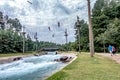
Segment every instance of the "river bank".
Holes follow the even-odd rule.
[[[9,63],[9,62],[13,62],[15,58],[21,58],[21,59],[26,57],[35,56],[40,56],[45,54],[41,53],[43,54],[39,53],[36,53],[32,54],[28,54],[24,55],[26,54],[22,55],[24,54],[18,56],[14,56],[4,57],[0,57],[0,64]],[[61,55],[64,56],[69,56],[67,57],[71,56],[75,56],[77,54],[75,53],[63,53],[65,52],[61,53],[57,52]]]
[[[8,63],[13,61],[15,58],[20,57],[22,58],[27,57],[34,56],[31,54],[27,55],[24,55],[16,56],[4,57],[0,57],[0,64]]]
[[[67,54],[61,53],[63,54],[53,55],[49,55],[51,54],[45,55],[36,56],[32,55],[32,57],[30,54],[30,57],[26,56],[27,57],[23,56],[22,59],[22,60],[12,62],[3,64],[0,65],[0,79],[5,80],[7,80],[9,77],[9,80],[19,80],[17,79],[26,80],[45,80],[45,78],[47,78],[63,68],[70,63],[75,59],[75,54]],[[73,57],[72,58],[69,62],[65,62],[59,61],[61,62],[57,61],[53,61],[56,59],[60,59],[63,56]],[[1,59],[5,59],[7,58],[12,60],[12,58],[18,57],[22,57],[20,56],[16,56],[12,57],[4,57]],[[23,58],[24,57],[26,58]],[[16,77],[13,77],[14,76]]]

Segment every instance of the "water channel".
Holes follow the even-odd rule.
[[[52,52],[48,54],[50,55],[34,56],[28,57],[21,59],[23,60],[15,61],[10,63],[0,64],[0,80],[44,80],[45,77],[50,76],[50,74],[52,74],[56,71],[60,69],[67,64],[60,62],[55,62],[54,59],[57,59],[61,57],[63,55],[54,55],[54,54],[54,52]],[[53,53],[52,55],[51,53],[52,53]]]

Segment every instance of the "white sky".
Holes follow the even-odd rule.
[[[0,0],[0,12],[1,10],[4,14],[5,15],[9,15],[9,17],[16,18],[20,19],[21,23],[26,27],[26,31],[33,37],[33,35],[36,31],[38,33],[38,37],[39,41],[49,41],[63,44],[64,42],[65,44],[65,38],[64,33],[66,28],[67,28],[68,34],[68,41],[70,42],[74,42],[75,40],[74,29],[74,25],[76,18],[76,17],[78,14],[80,18],[86,20],[87,22],[87,0],[29,0],[30,1],[33,3],[31,4],[27,2],[28,0]],[[60,28],[56,26],[59,20],[61,24]],[[96,0],[92,0],[91,3],[92,7]],[[52,27],[51,28],[51,31],[48,30],[48,26]],[[55,36],[56,37],[52,37],[53,33]]]

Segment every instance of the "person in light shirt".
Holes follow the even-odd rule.
[[[108,47],[108,50],[112,57],[113,54],[112,51],[112,46],[110,44]]]

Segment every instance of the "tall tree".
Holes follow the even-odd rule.
[[[26,40],[26,51],[33,51],[33,42],[29,34],[28,33]]]
[[[89,26],[88,24],[89,30],[89,39],[90,51],[91,57],[95,56],[94,55],[94,45],[93,34],[92,25],[91,12],[90,0],[88,0],[88,16]]]
[[[119,29],[119,15],[118,17],[119,13],[119,4],[118,4],[120,1],[110,0],[97,0],[93,9],[92,20],[93,24],[93,28],[95,40],[95,50],[98,51],[103,51],[103,48],[102,47],[104,46],[104,52],[106,48],[105,47],[107,47],[107,44],[113,44],[117,46],[118,47],[120,47],[116,44],[120,41],[118,41],[119,38],[118,34],[120,33],[118,33]],[[98,6],[101,5],[104,4],[103,6]],[[118,38],[118,39],[115,39],[115,37]]]
[[[13,19],[9,18],[11,19],[8,19],[7,23],[13,26],[11,26],[14,30],[15,28],[16,33],[17,32],[21,31],[22,27],[21,23],[20,22],[17,18]]]
[[[79,40],[81,44],[80,45],[82,51],[88,51],[88,49],[89,45],[88,47],[89,43],[88,45],[89,41],[88,32],[89,34],[88,29],[88,25],[87,24],[84,20],[80,20],[79,25],[80,23],[79,27],[80,25],[79,29],[80,27],[79,31],[80,29],[79,33],[80,31],[80,39],[77,38],[79,38],[78,35],[79,34],[78,31],[77,27],[76,26],[77,26],[75,22],[75,27],[74,26],[75,30],[75,36],[76,42],[72,44],[74,46],[72,47],[76,49],[75,50],[79,51],[78,50],[78,46],[77,45],[79,42]],[[76,43],[76,47],[75,46]]]
[[[3,14],[4,13],[0,12],[0,27],[1,29],[5,29],[5,27],[3,18]]]

